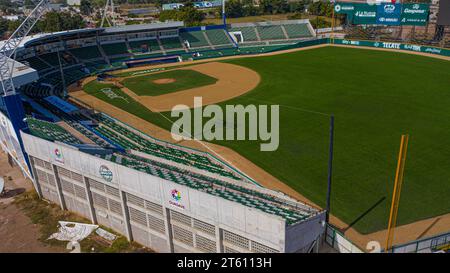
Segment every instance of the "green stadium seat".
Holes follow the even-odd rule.
[[[123,42],[118,42],[120,43],[104,44],[101,45],[106,55],[110,56],[123,54],[127,54],[128,52],[128,50],[126,44]]]
[[[284,34],[280,25],[270,25],[266,26],[257,26],[257,29],[259,33],[261,40],[273,40],[286,39],[286,38]]]
[[[191,48],[201,47],[205,47],[209,46],[209,44],[206,39],[203,31],[194,31],[190,32],[181,32],[180,35],[182,39],[183,40],[187,40],[189,43]]]

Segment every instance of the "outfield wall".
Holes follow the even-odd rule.
[[[379,48],[388,49],[401,50],[408,51],[425,53],[438,55],[445,56],[450,56],[450,49],[435,47],[419,45],[392,42],[374,41],[358,40],[336,39],[328,39],[330,44],[334,44],[355,46],[359,46]]]

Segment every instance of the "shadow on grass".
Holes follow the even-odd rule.
[[[349,224],[348,227],[345,228],[341,230],[344,233],[349,229],[351,228],[361,220],[378,206],[386,199],[386,196],[383,196],[376,202],[364,212]]]

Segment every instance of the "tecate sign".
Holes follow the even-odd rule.
[[[383,48],[396,49],[400,49],[400,43],[389,43],[383,42],[382,45]]]

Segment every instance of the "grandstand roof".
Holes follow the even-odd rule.
[[[45,100],[57,108],[65,113],[69,114],[74,112],[79,111],[79,109],[73,105],[63,100],[56,96],[48,96],[50,97],[46,97]]]
[[[32,68],[14,60],[10,58],[8,58],[8,65],[11,71],[12,68],[12,76],[14,84],[16,88],[34,81],[38,79],[38,74],[36,70]]]
[[[92,35],[96,33],[101,34],[109,34],[118,33],[139,31],[160,29],[167,28],[176,28],[183,27],[184,23],[181,21],[174,21],[172,22],[168,22],[145,24],[120,26],[104,28],[93,28],[77,29],[65,31],[49,33],[44,33],[32,36],[27,36],[23,43],[21,44],[25,47],[29,47],[49,43],[56,42],[62,39],[81,38],[85,35]]]
[[[164,28],[175,28],[182,27],[184,26],[184,22],[180,21],[174,21],[172,22],[155,23],[147,24],[130,25],[111,27],[105,28],[105,33],[112,33],[129,32],[145,30],[152,30]]]
[[[78,29],[58,32],[50,33],[45,33],[39,34],[39,36],[38,37],[34,37],[31,39],[29,39],[25,42],[23,44],[24,47],[28,47],[47,43],[55,42],[61,39],[73,37],[76,37],[81,34],[92,34],[96,32],[101,31],[100,32],[104,30],[103,28],[87,28],[85,29]]]

